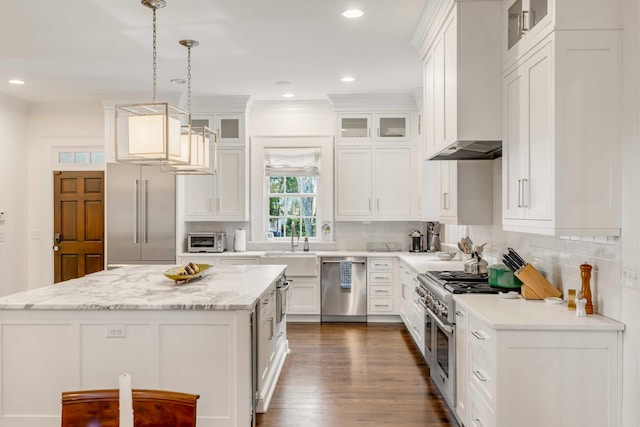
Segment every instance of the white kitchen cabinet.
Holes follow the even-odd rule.
[[[218,143],[224,145],[234,145],[236,146],[245,144],[245,117],[244,113],[218,113],[214,114],[194,113],[192,116],[192,124],[195,126],[206,126],[215,131],[218,136]]]
[[[431,23],[419,44],[424,62],[424,88],[425,132],[424,152],[426,158],[432,158],[453,144],[471,141],[501,141],[500,99],[494,95],[500,92],[500,78],[501,60],[500,37],[501,1],[463,2],[450,0],[442,2]]]
[[[287,313],[297,315],[320,315],[320,287],[318,277],[287,277],[291,284],[289,292],[288,309]]]
[[[275,333],[276,311],[276,293],[275,284],[259,299],[259,318],[258,351],[258,392],[260,396],[266,396],[267,392],[266,388],[269,383],[268,379],[274,366],[273,362],[277,349],[276,345],[277,341]],[[258,408],[258,412],[265,412],[261,410]]]
[[[367,315],[382,315],[399,314],[398,303],[396,302],[395,281],[396,274],[395,267],[396,262],[394,258],[381,258],[373,257],[367,259],[367,304],[368,306]]]
[[[369,144],[373,141],[380,142],[395,142],[406,143],[411,141],[411,128],[410,124],[411,117],[411,113],[390,113],[341,113],[337,115],[338,136],[337,141],[338,144],[347,144],[362,143]]]
[[[247,207],[246,170],[246,150],[242,148],[219,148],[218,153],[217,175],[196,175],[182,177],[184,181],[184,192],[183,205],[185,210],[184,217],[186,221],[246,221],[248,217]]]
[[[579,0],[506,0],[503,6],[502,16],[504,33],[502,42],[504,67],[507,68],[529,51],[554,30],[603,30],[620,29],[622,24],[622,2],[618,0],[590,0],[586,2]]]
[[[411,115],[407,113],[384,113],[384,114],[375,114],[376,132],[376,141],[381,142],[410,142],[410,130],[411,132],[410,119]]]
[[[480,296],[480,299],[464,297],[456,300],[456,328],[457,388],[456,411],[464,425],[491,427],[533,427],[559,425],[564,427],[593,426],[620,426],[620,376],[622,325],[600,316],[588,316],[585,322],[577,321],[575,315],[562,306],[550,307],[524,300],[514,301],[518,307],[504,307],[496,296]],[[490,321],[498,321],[500,326],[495,328],[490,326]],[[458,312],[467,318],[466,323]]]
[[[447,224],[482,225],[490,225],[493,221],[493,199],[492,162],[488,160],[467,160],[463,161],[440,161],[440,222]]]
[[[553,32],[533,50],[527,53],[517,65],[505,74],[503,92],[504,103],[503,180],[503,226],[505,230],[554,235],[619,235],[621,222],[620,175],[621,33],[614,31],[571,31]]]
[[[371,139],[371,132],[372,114],[350,114],[338,114],[337,117],[337,142],[346,144],[359,143],[370,143]]]
[[[456,307],[455,312],[455,343],[456,353],[455,368],[456,378],[455,410],[459,420],[466,426],[469,425],[468,418],[469,407],[468,406],[468,385],[469,381],[468,350],[468,316],[465,310],[461,307]]]
[[[381,148],[361,147],[337,147],[336,152],[335,192],[336,202],[336,220],[348,221],[377,220],[408,220],[417,219],[419,215],[417,165],[416,147],[387,147]]]

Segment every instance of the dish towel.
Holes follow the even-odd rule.
[[[352,261],[344,260],[340,262],[340,285],[342,289],[351,289],[352,285]]]

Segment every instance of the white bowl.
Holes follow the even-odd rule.
[[[454,252],[450,252],[440,251],[436,253],[437,257],[443,260],[449,260],[453,259],[456,255],[456,253]]]

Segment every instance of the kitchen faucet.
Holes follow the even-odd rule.
[[[295,247],[299,246],[299,235],[296,242],[294,245],[294,237],[296,234],[296,230],[295,223],[292,222],[291,231],[291,252],[295,252]]]

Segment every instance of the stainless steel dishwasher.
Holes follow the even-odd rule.
[[[367,286],[366,257],[322,257],[321,262],[321,322],[367,322]],[[351,261],[351,279],[348,287],[341,284],[341,261]]]

